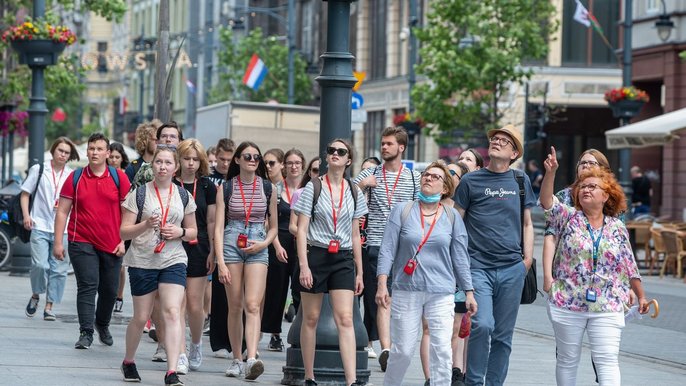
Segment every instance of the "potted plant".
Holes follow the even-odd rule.
[[[410,136],[414,135],[419,133],[421,129],[425,126],[425,122],[421,118],[417,118],[413,120],[409,113],[402,114],[398,114],[393,117],[393,124],[396,126],[400,126],[406,129],[406,130]]]
[[[26,111],[10,111],[3,109],[0,112],[0,137],[5,137],[10,134],[16,134],[24,138],[28,133],[26,127],[26,125],[29,115]]]
[[[2,38],[3,42],[10,43],[13,49],[19,53],[19,60],[21,64],[26,64],[30,66],[44,66],[56,64],[59,55],[66,47],[76,42],[76,36],[70,29],[65,26],[57,25],[44,18],[34,19],[28,18],[23,23],[10,27],[2,33]]]
[[[637,115],[645,103],[649,101],[649,96],[645,91],[638,89],[633,86],[628,87],[622,87],[609,90],[605,93],[604,98],[608,103],[613,112],[613,116],[619,118],[631,118]]]

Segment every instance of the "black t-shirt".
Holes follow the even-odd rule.
[[[285,191],[285,184],[286,183],[282,182],[276,185],[277,202],[278,222],[278,228],[280,231],[284,231],[288,232],[290,220],[291,206],[292,205],[283,198],[287,195]],[[288,191],[292,196],[293,192]]]
[[[208,206],[216,204],[216,187],[208,177],[201,177],[197,182],[195,190],[195,197],[194,197],[197,208],[195,212],[197,228],[198,230],[198,238],[209,239],[207,228],[207,218]],[[183,183],[183,187],[193,196],[194,185],[193,183]],[[177,179],[173,179],[175,183],[180,186],[181,182]]]
[[[644,175],[632,179],[632,187],[633,191],[632,198],[632,203],[640,202],[644,205],[650,206],[650,194],[651,184],[649,179]]]
[[[217,188],[225,179],[226,181],[226,175],[220,173],[215,170],[214,172],[207,177]]]

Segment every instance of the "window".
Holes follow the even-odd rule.
[[[387,0],[379,0],[367,3],[370,11],[369,27],[371,42],[371,48],[368,73],[371,80],[385,78],[386,74],[386,55],[387,57],[386,42],[387,6]]]
[[[301,51],[304,55],[307,62],[311,64],[314,58],[313,37],[314,33],[313,28],[314,21],[313,0],[307,0],[302,3],[302,16],[301,21],[302,25],[301,32]]]
[[[364,127],[364,137],[365,141],[364,148],[365,157],[374,156],[380,157],[379,149],[380,147],[380,135],[385,127],[385,111],[380,111],[368,112],[368,120]]]
[[[655,14],[659,12],[660,12],[660,5],[658,0],[646,0],[646,13],[651,14]]]
[[[582,24],[574,20],[574,14],[577,6],[575,0],[564,0],[562,31],[562,66],[591,67],[614,67],[618,63],[614,51],[604,43],[600,33],[591,27],[587,28]],[[597,20],[611,46],[615,48],[619,48],[619,31],[621,27],[618,22],[620,18],[621,2],[613,1],[585,0],[581,2]]]
[[[107,60],[106,56],[107,54],[108,46],[108,42],[97,42],[97,48],[98,56],[97,65],[97,69],[96,69],[98,73],[108,73]]]

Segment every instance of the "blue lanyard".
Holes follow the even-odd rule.
[[[603,217],[603,225],[600,230],[598,237],[594,238],[593,230],[587,218],[587,228],[589,232],[593,245],[592,255],[593,263],[593,273],[595,274],[596,271],[599,252],[599,247],[603,232],[605,223],[605,217]]]

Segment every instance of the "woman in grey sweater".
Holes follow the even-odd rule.
[[[466,308],[476,314],[477,305],[474,299],[467,248],[467,234],[462,219],[453,208],[444,207],[439,202],[451,194],[454,184],[446,167],[438,163],[431,163],[422,175],[420,192],[417,201],[400,204],[393,208],[389,217],[379,254],[377,302],[381,307],[391,307],[391,335],[392,347],[384,381],[384,385],[401,385],[422,329],[421,317],[425,318],[429,323],[431,346],[430,357],[431,365],[431,384],[440,385],[450,384],[452,364],[451,341],[454,312],[454,292],[456,284],[466,290]],[[390,274],[392,279],[393,301],[391,306],[387,283]]]

